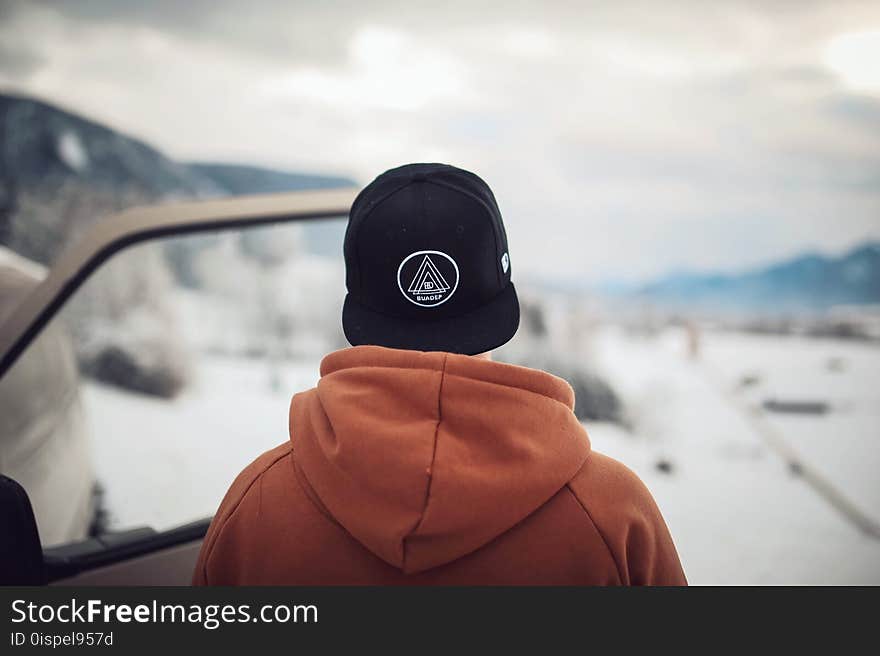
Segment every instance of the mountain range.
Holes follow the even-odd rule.
[[[176,161],[146,143],[88,119],[39,100],[23,96],[0,94],[0,243],[28,258],[45,264],[53,260],[63,245],[100,217],[130,206],[174,199],[195,199],[234,195],[332,188],[354,185],[353,181],[345,177],[295,173],[244,165],[206,162],[189,163]],[[327,243],[326,230],[307,226],[306,231],[316,232],[318,245]]]
[[[142,141],[42,101],[22,96],[0,94],[0,242],[23,256],[44,264],[52,261],[61,247],[97,218],[128,206],[172,199],[193,199],[243,194],[266,193],[350,186],[356,184],[346,177],[296,173],[230,163],[178,162]],[[880,304],[880,243],[867,242],[837,257],[811,253],[737,274],[687,272],[666,276],[638,286],[604,286],[602,295],[617,300],[642,302],[674,310],[703,310],[715,312],[763,311],[771,312],[820,311],[840,304]],[[341,222],[305,224],[306,248],[320,254],[338,254],[344,228]]]
[[[760,311],[767,313],[821,311],[840,305],[880,304],[880,243],[866,242],[838,256],[808,253],[777,263],[736,274],[700,273],[681,273],[664,277],[624,292],[624,296],[672,309],[698,309],[715,312]]]

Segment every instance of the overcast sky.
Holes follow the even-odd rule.
[[[587,279],[636,279],[682,269],[740,269],[810,249],[836,253],[864,239],[880,239],[880,2],[750,1],[479,2],[451,0],[428,2],[205,0],[53,2],[0,0],[0,87],[37,95],[144,139],[175,158],[259,163],[294,170],[349,174],[364,183],[386,168],[409,161],[443,161],[475,170],[493,186],[507,222],[516,271]]]

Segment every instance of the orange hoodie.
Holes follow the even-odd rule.
[[[543,372],[462,355],[360,346],[332,353],[323,360],[318,387],[293,396],[290,415],[290,441],[262,455],[238,476],[221,504],[204,541],[194,575],[194,584],[229,585],[264,584],[320,585],[325,584],[625,584],[683,585],[687,583],[669,532],[651,496],[637,476],[618,462],[590,450],[589,438],[573,413],[573,391],[565,381]]]

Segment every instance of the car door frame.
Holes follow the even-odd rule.
[[[338,189],[236,197],[205,201],[172,203],[132,208],[98,221],[75,243],[62,254],[43,280],[22,301],[0,326],[0,381],[4,378],[24,351],[41,333],[69,299],[100,266],[116,253],[141,243],[172,236],[256,226],[346,217],[358,190],[348,187]],[[140,529],[42,550],[49,582],[56,584],[182,584],[181,572],[190,571],[210,522],[209,518],[161,532]]]

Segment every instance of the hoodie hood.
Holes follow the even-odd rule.
[[[292,397],[290,431],[294,459],[302,481],[317,504],[371,552],[406,573],[419,572],[451,562],[487,544],[534,512],[566,485],[585,462],[591,448],[585,431],[573,414],[574,394],[566,381],[540,371],[462,355],[360,346],[331,353],[322,362],[318,387]]]

